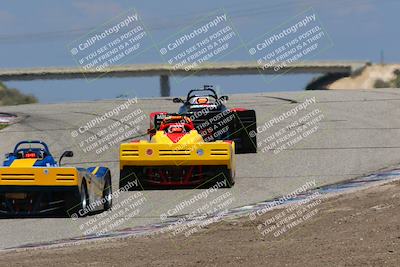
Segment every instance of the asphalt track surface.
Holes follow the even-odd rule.
[[[393,89],[346,91],[317,91],[231,95],[228,105],[232,107],[256,108],[258,126],[284,113],[310,98],[315,97],[317,103],[309,105],[307,109],[259,134],[259,142],[288,124],[315,109],[319,109],[324,116],[317,131],[294,145],[276,154],[271,151],[261,152],[237,156],[237,170],[236,185],[231,189],[221,189],[212,195],[213,198],[226,192],[231,192],[233,201],[228,208],[243,206],[287,194],[308,182],[315,180],[317,186],[334,183],[367,174],[400,162],[400,91]],[[141,109],[145,115],[156,110],[174,112],[179,107],[168,98],[156,99],[138,99],[138,103],[91,129],[91,133],[87,133],[73,138],[70,133],[94,118],[107,112],[127,101],[121,100],[82,102],[44,105],[40,104],[9,107],[2,107],[0,111],[16,113],[23,118],[20,122],[0,131],[0,152],[10,152],[18,141],[25,139],[41,139],[48,143],[53,154],[58,156],[66,149],[74,149],[75,157],[64,162],[79,166],[105,165],[111,168],[114,190],[117,188],[119,179],[118,154],[118,144],[98,155],[93,151],[85,153],[79,146],[79,142],[115,122],[134,110]],[[93,217],[86,217],[73,221],[68,218],[41,218],[7,219],[0,220],[0,249],[32,243],[82,236],[84,231],[79,229]],[[137,216],[126,216],[117,229],[160,222],[160,215],[175,207],[179,203],[201,193],[205,189],[193,190],[153,190],[144,192],[145,201]],[[186,214],[210,202],[210,197],[196,202],[176,214]],[[135,192],[125,192],[115,200],[114,205],[130,197]],[[148,117],[140,123],[139,133],[144,133],[148,126]],[[105,214],[112,217],[114,210]]]

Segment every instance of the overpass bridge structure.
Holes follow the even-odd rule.
[[[204,76],[217,75],[221,76],[226,75],[267,75],[290,74],[316,74],[337,73],[350,75],[370,63],[366,61],[304,61],[283,65],[281,63],[269,64],[264,68],[256,62],[223,62],[205,63],[188,70],[184,68],[176,68],[172,65],[168,64],[143,64],[117,65],[98,70],[94,69],[84,70],[81,66],[71,67],[42,67],[11,69],[0,69],[0,81],[21,81],[44,80],[81,79],[115,78],[132,77],[139,77],[160,76],[160,96],[170,96],[170,76]]]

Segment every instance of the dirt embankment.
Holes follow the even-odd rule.
[[[32,95],[27,95],[20,92],[19,90],[11,88],[7,88],[1,81],[0,84],[0,106],[11,105],[28,104],[32,103],[36,103],[38,102],[37,98]]]
[[[400,182],[388,184],[322,200],[315,208],[317,213],[277,238],[273,234],[262,235],[257,226],[283,211],[275,210],[263,215],[252,221],[247,218],[243,218],[234,221],[222,222],[212,225],[188,238],[181,236],[173,238],[167,235],[124,239],[53,249],[0,253],[0,265],[15,266],[68,266],[83,265],[118,266],[282,266],[399,266],[400,256]]]
[[[400,64],[390,64],[384,65],[376,64],[374,65],[366,66],[358,75],[342,78],[334,82],[327,86],[327,89],[371,89],[375,88],[375,84],[378,79],[385,82],[389,82],[395,78],[394,70],[400,69]]]

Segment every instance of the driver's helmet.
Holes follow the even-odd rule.
[[[168,133],[186,133],[186,130],[183,124],[173,124],[169,126],[167,130]]]
[[[189,100],[190,104],[195,105],[206,105],[213,104],[214,101],[209,97],[205,96],[199,96],[197,97],[193,97],[190,101]]]

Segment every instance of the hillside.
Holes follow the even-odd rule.
[[[16,89],[11,88],[7,88],[4,84],[0,82],[0,106],[10,105],[14,105],[25,104],[34,103],[38,102],[37,98],[32,95],[27,95],[22,93]]]
[[[396,81],[397,77],[396,70],[400,69],[400,64],[390,64],[384,65],[374,64],[376,65],[367,66],[360,74],[353,77],[348,77],[340,79],[334,82],[327,86],[327,89],[360,89],[358,88],[367,89],[371,89],[379,87],[388,88],[395,88],[399,86]]]

